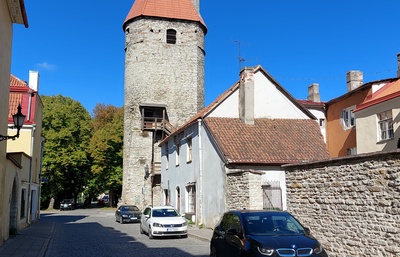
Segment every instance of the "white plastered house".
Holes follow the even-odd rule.
[[[161,203],[174,206],[199,226],[213,227],[225,211],[238,208],[257,209],[286,209],[286,189],[285,172],[281,165],[329,158],[320,129],[315,117],[277,82],[261,65],[254,68],[244,68],[240,74],[240,80],[214,101],[160,143],[162,155],[161,160],[162,164],[161,179],[162,195]]]

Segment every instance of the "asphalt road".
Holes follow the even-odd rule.
[[[139,223],[129,224],[120,224],[115,221],[113,210],[95,209],[80,209],[69,211],[62,211],[55,213],[42,213],[41,220],[55,222],[55,229],[46,253],[46,257],[86,257],[90,256],[103,257],[114,256],[123,257],[127,256],[144,257],[151,257],[155,256],[160,257],[204,257],[209,256],[209,243],[191,237],[185,238],[175,238],[149,239],[147,235],[139,234]]]

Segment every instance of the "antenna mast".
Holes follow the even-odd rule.
[[[240,73],[242,68],[242,64],[245,60],[245,59],[241,57],[241,42],[236,40],[234,42],[238,44],[238,55],[239,69],[239,73]]]

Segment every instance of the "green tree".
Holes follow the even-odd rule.
[[[59,95],[55,96],[41,96],[44,105],[43,114],[43,135],[45,139],[43,154],[43,167],[42,174],[46,181],[42,185],[42,194],[41,192],[42,203],[55,198],[57,203],[62,198],[74,198],[75,203],[78,195],[87,183],[87,176],[90,171],[91,164],[88,153],[88,147],[92,135],[91,128],[91,117],[87,110],[78,102],[68,97]]]
[[[118,108],[111,105],[97,104],[94,110],[94,114],[92,123],[93,127],[93,136],[90,142],[89,150],[92,161],[92,165],[91,169],[92,173],[92,178],[90,182],[90,189],[93,193],[97,190],[98,193],[109,191],[110,195],[110,204],[114,204],[121,192],[122,186],[123,145],[123,125],[124,121],[123,108]]]

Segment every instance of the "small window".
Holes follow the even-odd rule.
[[[325,127],[325,119],[321,118],[320,120],[319,118],[319,123],[320,127],[326,128]]]
[[[166,165],[166,169],[168,170],[169,166],[169,148],[167,143],[165,146]]]
[[[355,108],[354,106],[343,110],[342,109],[341,117],[341,121],[342,125],[345,130],[349,129],[355,126],[355,117],[353,112]]]
[[[25,216],[26,200],[26,189],[22,189],[21,194],[20,212],[20,218],[24,218]]]
[[[392,113],[391,110],[389,111],[387,111],[377,114],[378,122],[378,126],[380,137],[379,135],[379,140],[385,140],[392,139],[394,138],[393,123]]]
[[[187,139],[187,161],[188,163],[192,161],[192,138],[190,137],[188,138]]]
[[[167,32],[166,38],[166,42],[169,44],[176,44],[176,30],[172,29],[168,29]]]
[[[176,166],[179,166],[180,150],[180,145],[178,144],[176,144],[175,149],[176,147],[175,151],[176,155],[175,154],[176,160],[175,160],[176,162]]]
[[[352,155],[356,155],[357,153],[357,148],[355,147],[351,148],[348,148],[347,150],[347,154],[348,156]]]

